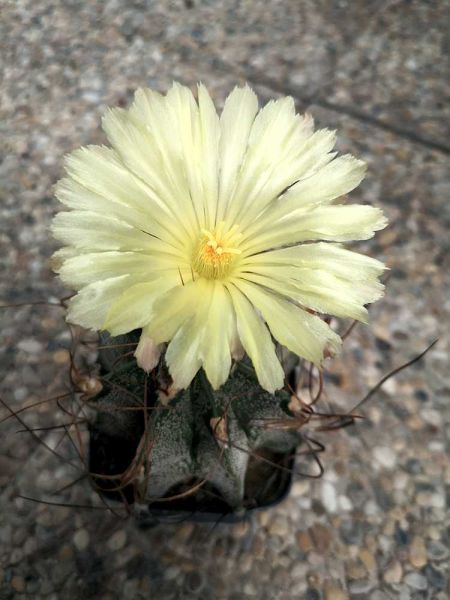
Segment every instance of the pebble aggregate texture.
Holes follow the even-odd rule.
[[[203,80],[219,106],[234,85],[248,81],[263,99],[292,94],[300,111],[308,110],[320,125],[339,129],[339,149],[367,160],[370,172],[360,188],[352,194],[353,201],[379,204],[390,218],[390,227],[357,248],[385,261],[391,269],[386,297],[371,309],[371,327],[358,326],[329,370],[325,402],[340,410],[348,410],[385,372],[418,354],[436,337],[441,338],[425,359],[386,384],[362,411],[367,420],[339,432],[315,435],[325,446],[325,474],[319,481],[297,476],[287,501],[238,525],[177,523],[141,530],[133,523],[108,512],[84,480],[57,494],[52,493],[79,477],[78,467],[60,461],[11,419],[0,422],[0,599],[180,599],[343,600],[347,598],[378,600],[449,599],[450,498],[449,323],[449,122],[448,50],[445,38],[450,6],[448,2],[287,0],[154,2],[143,0],[0,0],[1,104],[0,226],[1,302],[54,301],[67,293],[50,271],[48,259],[55,247],[47,229],[57,206],[51,188],[62,173],[62,155],[83,144],[105,142],[98,123],[106,105],[128,105],[135,88],[147,85],[164,92],[174,79],[191,86]],[[14,410],[64,391],[67,385],[70,338],[59,308],[40,306],[2,309],[0,330],[1,396]],[[53,400],[21,415],[30,427],[44,427],[65,419]],[[18,495],[97,508],[90,509],[51,506],[22,499]],[[54,449],[62,431],[38,433]],[[0,406],[0,420],[9,413]]]

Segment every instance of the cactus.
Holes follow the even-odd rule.
[[[52,234],[65,245],[53,256],[53,265],[64,283],[78,292],[68,303],[67,320],[90,330],[107,331],[122,344],[136,344],[136,364],[128,352],[102,352],[100,359],[108,385],[97,402],[98,419],[90,434],[100,449],[112,444],[116,472],[107,456],[91,469],[107,464],[110,487],[136,502],[174,495],[186,498],[195,488],[216,497],[235,511],[248,505],[251,457],[270,460],[293,449],[301,440],[296,432],[265,427],[263,422],[286,419],[289,396],[283,389],[285,375],[275,348],[282,348],[317,366],[340,349],[341,339],[319,314],[367,320],[366,305],[383,296],[383,286],[378,280],[384,269],[383,263],[341,247],[341,242],[368,239],[388,223],[379,208],[363,205],[343,205],[339,200],[364,179],[365,163],[347,154],[336,158],[334,131],[316,130],[310,115],[296,115],[293,98],[280,98],[259,109],[257,97],[248,86],[232,90],[219,117],[207,89],[200,83],[196,99],[188,88],[175,83],[165,96],[148,89],[137,90],[130,109],[109,108],[102,121],[110,146],[88,146],[67,156],[66,175],[57,185],[57,196],[68,209],[54,216]],[[178,394],[163,395],[169,377],[162,362],[154,369],[164,343],[167,347],[165,359]],[[153,372],[150,380],[138,368]],[[232,364],[246,354],[246,362]]]
[[[210,497],[220,497],[219,503],[233,511],[238,512],[258,501],[258,493],[270,497],[270,480],[266,491],[257,488],[248,472],[249,464],[259,463],[259,468],[263,470],[296,448],[300,441],[300,434],[294,430],[277,430],[264,427],[264,422],[288,418],[290,395],[285,391],[269,394],[260,387],[250,362],[242,361],[236,364],[227,382],[217,391],[213,390],[203,371],[199,372],[190,386],[184,390],[179,390],[169,401],[162,390],[169,380],[163,360],[149,377],[136,364],[135,359],[126,352],[130,344],[138,341],[138,331],[116,338],[103,335],[99,359],[106,384],[101,394],[91,404],[96,410],[96,417],[91,429],[91,445],[96,444],[96,457],[90,467],[94,473],[108,464],[108,475],[116,475],[117,479],[105,481],[94,475],[94,482],[111,490],[121,490],[122,497],[139,505],[155,502],[164,497],[195,488],[195,483],[200,484],[201,494],[209,490]],[[288,478],[288,469],[272,467],[268,472],[273,478]],[[111,452],[116,455],[118,446],[122,449],[121,464],[111,463]],[[142,403],[145,394],[147,409]],[[99,451],[104,453],[99,460]]]

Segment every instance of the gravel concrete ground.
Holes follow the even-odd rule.
[[[47,260],[56,247],[47,230],[56,205],[51,186],[62,174],[62,155],[83,144],[103,142],[99,118],[107,105],[127,105],[135,88],[146,85],[164,91],[175,79],[192,86],[200,79],[209,87],[219,105],[234,85],[247,80],[264,100],[288,93],[314,116],[318,125],[340,129],[339,150],[352,152],[369,162],[368,177],[352,198],[384,207],[392,225],[359,248],[387,262],[392,270],[386,297],[371,309],[371,327],[359,326],[347,341],[343,355],[332,363],[326,390],[327,403],[341,410],[350,408],[385,372],[407,360],[440,337],[424,360],[388,383],[363,410],[367,419],[353,428],[316,436],[328,447],[323,456],[325,474],[319,481],[297,476],[290,497],[282,504],[239,525],[162,524],[142,532],[132,521],[106,511],[85,481],[54,494],[80,475],[79,462],[65,463],[27,434],[16,432],[23,427],[0,406],[0,598],[67,599],[273,599],[342,600],[346,598],[443,600],[450,597],[448,566],[450,541],[449,392],[449,205],[448,201],[449,109],[448,63],[445,52],[449,2],[279,0],[270,2],[185,0],[169,2],[101,0],[0,0],[1,104],[2,162],[0,166],[0,298],[2,303],[55,302],[67,293],[53,276]],[[1,310],[0,377],[1,397],[13,410],[66,391],[70,338],[58,306],[36,305]],[[54,399],[22,414],[29,427],[45,427],[63,417]],[[25,500],[18,495],[77,505],[57,507]],[[61,433],[39,433],[52,450],[56,447]],[[57,448],[70,457],[74,453],[67,441]]]

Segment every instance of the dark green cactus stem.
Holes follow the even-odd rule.
[[[234,511],[244,507],[246,498],[245,487],[250,457],[265,451],[278,454],[291,452],[301,442],[299,432],[266,427],[265,423],[287,418],[290,414],[288,407],[290,396],[284,390],[271,395],[260,388],[250,363],[241,362],[235,365],[227,382],[217,392],[212,389],[203,371],[199,372],[188,389],[179,391],[169,402],[159,399],[158,388],[168,377],[163,363],[157,368],[153,378],[138,368],[132,356],[124,356],[129,347],[100,350],[100,360],[107,383],[103,392],[92,404],[98,410],[94,430],[120,441],[135,440],[139,455],[133,461],[141,465],[140,471],[136,471],[134,485],[139,502],[152,502],[196,481],[206,481]],[[128,344],[137,340],[137,333],[117,338],[103,338],[102,343],[113,344]],[[143,420],[142,403],[146,386],[147,414]]]

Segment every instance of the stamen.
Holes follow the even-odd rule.
[[[192,267],[199,275],[209,279],[221,279],[225,277],[229,274],[233,264],[237,255],[241,254],[241,250],[236,246],[242,235],[237,232],[238,226],[234,225],[227,231],[225,222],[221,221],[213,232],[202,228],[201,232],[203,235],[199,240],[194,250],[192,258]]]

